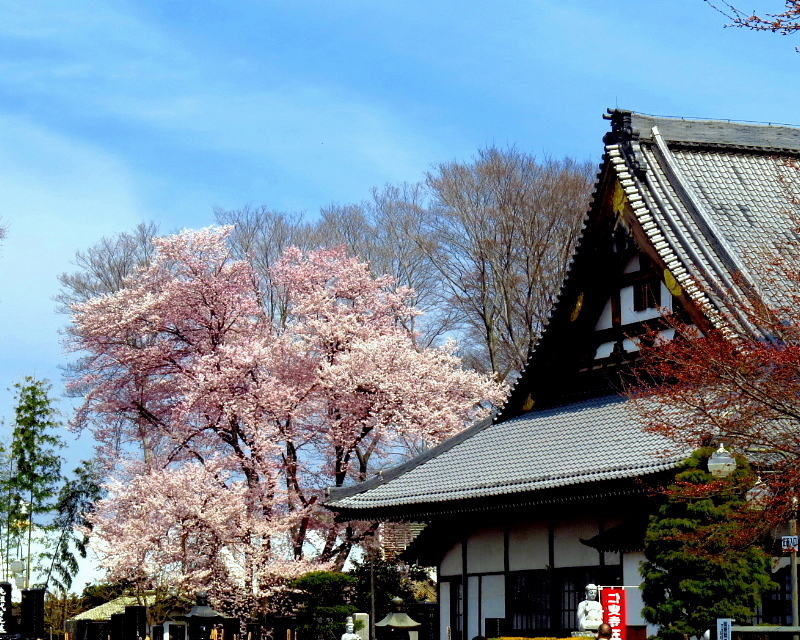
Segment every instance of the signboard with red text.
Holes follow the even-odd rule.
[[[624,588],[604,587],[601,592],[601,602],[603,609],[603,620],[610,625],[612,630],[611,640],[626,640],[626,627],[627,623],[626,608],[626,596]]]

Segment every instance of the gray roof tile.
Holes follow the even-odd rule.
[[[335,509],[375,508],[495,496],[653,473],[674,467],[680,458],[662,456],[657,453],[672,444],[660,436],[642,432],[639,421],[621,397],[614,396],[586,401],[567,406],[532,412],[511,420],[481,427],[455,443],[445,443],[422,462],[364,492],[338,497],[334,493],[326,504]]]
[[[639,131],[638,156],[648,171],[635,182],[634,188],[641,198],[635,211],[641,222],[652,215],[658,227],[653,233],[659,233],[667,242],[654,243],[666,263],[675,262],[679,282],[699,301],[699,290],[693,292],[694,283],[701,283],[717,310],[739,329],[753,330],[737,314],[736,307],[755,293],[764,301],[773,305],[787,299],[792,283],[766,267],[772,255],[785,254],[791,244],[799,242],[793,217],[799,215],[800,172],[790,164],[800,149],[800,129],[710,121],[691,121],[656,118],[633,114],[632,122]],[[618,175],[630,176],[627,163],[616,144],[607,147]]]

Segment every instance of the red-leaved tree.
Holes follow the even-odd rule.
[[[286,300],[287,315],[273,323],[264,312],[253,271],[247,262],[233,259],[226,245],[227,228],[208,228],[154,240],[156,255],[122,290],[73,305],[71,348],[83,355],[71,385],[86,398],[74,421],[77,429],[91,428],[111,477],[108,497],[100,502],[93,517],[95,545],[113,577],[164,582],[178,586],[209,589],[221,599],[245,605],[264,596],[275,581],[324,565],[340,565],[371,524],[339,524],[320,506],[327,488],[365,479],[394,456],[442,440],[484,414],[504,397],[505,387],[462,367],[449,349],[419,349],[402,321],[417,312],[407,303],[412,291],[391,286],[390,278],[373,278],[366,264],[331,249],[308,253],[290,248],[273,269],[271,283]]]
[[[721,445],[747,457],[759,472],[763,484],[760,488],[757,511],[751,510],[750,515],[764,522],[776,524],[793,517],[797,497],[800,493],[800,311],[800,242],[787,237],[770,251],[766,248],[758,255],[751,256],[750,264],[758,264],[762,272],[757,290],[738,277],[737,290],[707,292],[696,299],[715,323],[700,320],[696,324],[687,316],[668,318],[675,330],[675,338],[668,342],[658,341],[655,335],[642,341],[637,380],[630,390],[633,403],[647,429],[669,437],[679,450],[689,451],[705,445]],[[763,526],[750,528],[754,536],[762,535]],[[714,492],[715,485],[701,489]],[[746,525],[741,534],[747,535]]]

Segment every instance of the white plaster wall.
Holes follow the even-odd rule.
[[[668,329],[659,332],[658,336],[658,340],[662,342],[669,342],[674,338],[675,334],[675,329]]]
[[[467,573],[484,573],[504,570],[504,532],[502,528],[493,527],[480,529],[469,537],[467,543]]]
[[[462,544],[459,542],[446,553],[439,568],[439,575],[444,576],[462,575]]]
[[[627,352],[633,352],[639,350],[639,346],[636,341],[631,339],[627,338],[623,340],[622,345],[623,350]]]
[[[641,577],[639,571],[640,563],[645,560],[643,552],[633,552],[624,554],[623,563],[623,585],[629,587],[641,584]],[[640,589],[626,588],[626,592],[628,624],[633,625],[643,625],[647,624],[641,614],[643,603]],[[648,637],[654,635],[658,632],[658,627],[654,625],[647,625],[647,633]]]
[[[661,315],[660,309],[654,308],[648,309],[638,312],[634,311],[633,298],[633,286],[625,287],[620,290],[620,301],[621,321],[622,325],[658,317]],[[670,310],[672,301],[671,294],[664,283],[660,283],[661,293],[661,307]]]
[[[587,539],[599,534],[599,523],[596,517],[577,517],[572,519],[555,522],[554,549],[554,567],[586,566],[599,564],[599,555],[596,550],[581,543],[579,538]]]
[[[640,262],[640,258],[638,254],[629,261],[624,270],[624,273],[635,273],[641,269]]]
[[[482,577],[481,590],[482,614],[483,618],[505,618],[505,579],[504,575],[486,575]],[[484,627],[484,636],[485,634],[485,625]]]
[[[479,581],[479,576],[468,576],[468,592],[467,596],[469,611],[468,609],[467,632],[466,638],[472,638],[479,634],[479,600],[480,596]]]
[[[603,310],[601,315],[595,327],[596,330],[606,329],[612,327],[612,311],[611,300],[609,299],[606,303]]]
[[[509,532],[509,567],[510,571],[541,569],[546,568],[549,561],[548,546],[548,527],[546,522],[519,522],[511,526]]]
[[[440,617],[439,626],[439,640],[447,640],[448,636],[447,632],[450,621],[450,582],[439,582],[439,613]]]
[[[609,357],[613,351],[616,343],[612,341],[600,344],[597,349],[594,358],[597,359],[601,359]]]
[[[664,282],[660,282],[661,292],[661,307],[671,312],[672,308],[673,299],[671,293]]]

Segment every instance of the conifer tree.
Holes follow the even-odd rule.
[[[756,483],[756,477],[744,456],[736,455],[737,468],[728,478],[714,478],[707,470],[707,460],[715,452],[711,446],[696,450],[684,463],[667,491],[667,500],[650,520],[645,539],[645,561],[641,568],[643,579],[642,593],[645,604],[643,614],[646,620],[661,627],[658,637],[664,640],[681,640],[687,636],[699,636],[712,627],[717,617],[730,617],[740,624],[749,622],[760,606],[762,594],[775,586],[770,579],[770,558],[764,547],[769,532],[768,525],[759,522],[758,513],[748,508],[744,494]]]
[[[352,602],[357,582],[356,577],[346,573],[334,571],[312,571],[291,582],[291,587],[296,591],[295,596],[300,604],[295,613],[298,625],[298,632],[304,637],[320,638],[322,640],[336,640],[345,630],[345,619],[357,611],[357,607]]]

